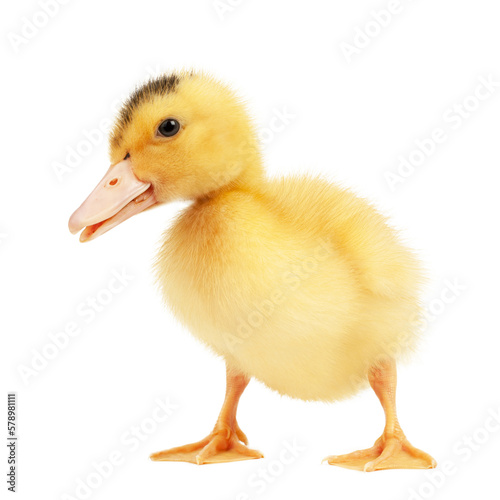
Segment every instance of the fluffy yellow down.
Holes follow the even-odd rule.
[[[414,345],[417,330],[419,273],[417,263],[411,253],[400,244],[382,216],[363,200],[320,179],[298,177],[264,182],[259,190],[236,189],[196,203],[185,211],[166,235],[157,263],[158,276],[166,301],[191,332],[224,358],[228,364],[259,380],[279,393],[306,400],[333,401],[352,395],[365,385],[367,369],[387,354],[398,359]]]

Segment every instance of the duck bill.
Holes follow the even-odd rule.
[[[73,235],[83,229],[80,238],[81,242],[89,241],[105,233],[122,222],[154,205],[157,201],[151,184],[140,180],[134,175],[130,157],[110,167],[103,178],[82,204],[72,215],[69,221],[69,230]]]

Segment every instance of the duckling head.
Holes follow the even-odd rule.
[[[158,204],[176,200],[193,200],[211,197],[226,189],[258,183],[262,174],[260,154],[254,128],[242,103],[230,89],[208,76],[186,72],[161,76],[139,87],[123,105],[110,135],[110,152],[111,166],[103,178],[89,196],[70,218],[69,229],[74,234],[84,229],[80,236],[81,242],[93,239],[132,216]]]

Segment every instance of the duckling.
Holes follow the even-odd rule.
[[[252,377],[281,394],[308,401],[340,401],[371,385],[383,408],[387,425],[372,447],[344,455],[326,456],[327,464],[367,471],[396,468],[435,468],[436,462],[430,455],[414,447],[404,435],[396,414],[396,363],[413,350],[418,337],[419,297],[423,271],[417,259],[400,241],[383,216],[363,198],[317,177],[298,176],[273,179],[266,177],[255,129],[242,102],[231,89],[204,73],[180,72],[156,77],[137,89],[124,104],[109,137],[111,166],[102,180],[70,218],[69,229],[74,234],[82,230],[80,241],[90,241],[134,215],[158,205],[177,200],[192,201],[165,232],[155,266],[158,285],[165,300],[177,318],[199,339],[226,362],[226,396],[213,431],[201,441],[151,454],[152,461],[183,461],[200,464],[262,458],[261,452],[251,449],[236,420],[238,401]]]

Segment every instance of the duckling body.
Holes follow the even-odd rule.
[[[184,212],[166,234],[156,264],[157,277],[166,301],[189,330],[239,371],[257,379],[282,394],[301,399],[331,401],[349,396],[367,384],[367,371],[382,355],[395,351],[402,356],[414,344],[417,303],[418,267],[412,255],[399,244],[381,216],[363,200],[320,179],[303,177],[268,182],[260,192],[235,189],[195,203]],[[372,257],[369,263],[364,257],[368,254]]]
[[[382,404],[387,419],[384,432],[371,448],[344,455],[327,457],[328,464],[368,471],[392,468],[428,468],[437,465],[431,456],[409,444],[395,415],[396,363],[415,345],[419,307],[418,291],[421,278],[418,262],[382,217],[368,202],[321,179],[304,176],[271,180],[265,176],[255,130],[242,103],[231,90],[207,75],[185,72],[162,76],[138,88],[124,105],[110,136],[111,168],[71,218],[68,226],[73,234],[83,229],[79,241],[92,240],[130,217],[157,205],[180,199],[192,202],[167,230],[155,266],[157,279],[167,304],[192,333],[226,361],[226,397],[213,431],[200,441],[152,454],[155,461],[185,461],[198,464],[262,458],[261,452],[246,447],[248,441],[235,419],[239,399],[252,377],[280,393],[306,400],[335,401],[349,396],[370,384]]]

